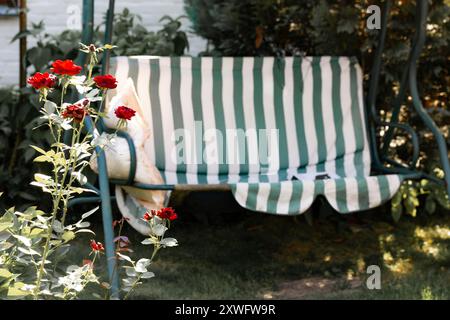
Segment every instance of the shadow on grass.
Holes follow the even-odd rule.
[[[157,276],[146,281],[132,295],[130,299],[349,299],[450,299],[450,255],[449,251],[450,233],[450,216],[443,214],[421,218],[404,217],[397,225],[393,224],[388,213],[383,208],[367,212],[349,215],[338,215],[326,207],[313,206],[314,220],[313,226],[308,225],[303,217],[275,216],[245,211],[238,207],[230,195],[210,193],[206,196],[199,193],[185,198],[183,204],[176,207],[180,217],[166,235],[179,240],[179,247],[165,249],[161,251],[151,269]],[[370,290],[365,287],[367,265],[379,265],[382,271],[382,290]],[[127,226],[125,232],[133,243],[134,257],[149,257],[152,248],[140,244],[143,238]],[[73,254],[73,259],[78,260],[88,252],[88,238],[79,238],[84,247]],[[316,281],[318,290],[302,284]],[[99,222],[97,228],[101,229]]]

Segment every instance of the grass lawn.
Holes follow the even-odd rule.
[[[311,227],[303,217],[284,217],[248,212],[238,208],[230,195],[212,195],[208,197],[187,199],[184,206],[176,206],[180,219],[175,222],[166,236],[175,237],[179,242],[179,246],[162,250],[151,268],[157,277],[145,281],[132,295],[130,299],[450,299],[450,214],[441,212],[429,217],[404,217],[395,225],[384,208],[351,215],[337,215],[324,208],[313,207],[314,223]],[[370,290],[366,288],[367,266],[375,264],[381,267],[381,290]],[[141,245],[142,237],[127,226],[125,232],[132,242],[136,257],[151,256],[150,247]],[[87,256],[89,235],[84,235],[77,240],[78,250],[72,251],[72,259],[78,263]],[[225,206],[230,203],[228,210],[210,209]],[[96,238],[101,239],[101,230]],[[94,229],[101,229],[99,223]]]

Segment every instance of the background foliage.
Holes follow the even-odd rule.
[[[185,0],[185,9],[193,25],[194,32],[208,40],[209,45],[202,55],[225,55],[232,56],[255,55],[355,55],[360,60],[367,82],[378,32],[366,29],[367,7],[372,4],[383,4],[378,0],[371,1],[341,0],[304,0],[300,2],[292,0]],[[0,163],[1,167],[0,176],[1,189],[5,194],[0,202],[0,207],[9,207],[13,202],[25,202],[34,200],[34,188],[27,188],[34,165],[31,161],[34,151],[26,151],[29,144],[45,145],[49,139],[45,130],[34,130],[38,113],[36,95],[27,89],[22,90],[22,97],[19,103],[19,89],[5,88],[0,91]],[[419,70],[419,89],[426,107],[449,141],[450,110],[448,105],[450,88],[450,0],[432,0],[430,4],[427,42],[420,61]],[[166,16],[161,19],[163,25],[160,31],[150,31],[143,27],[140,17],[125,9],[115,16],[113,42],[119,46],[113,54],[122,55],[182,55],[189,47],[186,33],[180,30],[182,17],[175,19]],[[411,45],[410,40],[414,32],[415,1],[395,1],[390,17],[388,39],[384,56],[378,104],[380,116],[384,119],[390,119],[390,110]],[[42,21],[23,34],[18,34],[15,39],[27,35],[36,39],[36,45],[28,50],[25,62],[31,72],[48,70],[50,62],[56,59],[76,59],[80,32],[67,30],[58,35],[47,35]],[[443,191],[423,182],[411,182],[402,187],[400,195],[393,200],[394,218],[398,219],[404,210],[414,216],[418,209],[433,213],[437,207],[446,204]],[[420,135],[422,152],[419,167],[440,175],[437,148],[431,136],[411,109],[409,103],[402,106],[401,121],[407,121],[415,126]],[[411,148],[405,137],[398,135],[391,145],[399,158],[406,160],[411,155]],[[98,43],[103,39],[102,26],[98,26],[95,33]]]
[[[180,56],[184,54],[186,49],[190,49],[186,33],[180,29],[182,25],[181,20],[185,17],[183,16],[174,19],[166,15],[161,18],[160,23],[165,22],[161,30],[155,32],[147,30],[142,24],[142,18],[138,15],[131,13],[126,7],[121,14],[115,15],[113,26],[113,44],[118,47],[114,51],[116,55],[139,55],[144,54],[151,55],[172,56],[170,55]]]
[[[29,185],[35,172],[40,170],[39,165],[32,162],[35,152],[29,145],[48,147],[50,136],[46,127],[34,129],[39,126],[39,109],[38,94],[29,88],[10,87],[0,89],[0,192],[4,193],[0,200],[0,210],[4,211],[15,203],[21,203],[20,207],[24,208],[39,200],[44,208],[47,204],[44,199],[39,198],[39,189]],[[140,17],[125,9],[120,13],[115,15],[115,28],[112,42],[120,47],[112,55],[182,55],[188,47],[187,36],[181,29],[181,17],[176,19],[166,16],[161,19],[162,29],[155,32],[147,30],[140,22]],[[36,44],[27,51],[24,63],[31,74],[37,71],[44,72],[49,70],[51,62],[57,59],[76,59],[81,38],[81,31],[66,30],[56,35],[46,34],[44,22],[32,24],[30,29],[15,36],[12,41],[19,39],[26,36],[34,40]],[[94,39],[98,45],[103,42],[103,23],[96,27]],[[59,91],[55,90],[48,98],[58,101]]]
[[[369,5],[383,5],[382,1],[330,0],[304,0],[300,2],[293,0],[231,0],[226,2],[219,0],[185,0],[185,9],[193,25],[194,32],[207,39],[209,44],[203,55],[245,56],[334,55],[357,56],[364,71],[364,81],[368,81],[373,58],[373,50],[376,46],[378,31],[366,29],[367,9]],[[434,0],[430,2],[427,31],[427,41],[420,60],[419,69],[419,89],[425,106],[445,135],[450,145],[449,132],[450,115],[449,104],[450,80],[450,0]],[[414,21],[415,9],[415,1],[393,1],[388,29],[388,34],[379,88],[378,103],[380,118],[388,121],[391,115],[390,111],[395,95],[398,91],[401,74],[407,62],[415,29]],[[423,182],[411,182],[403,186],[394,206],[394,218],[398,219],[404,209],[413,217],[419,207],[429,212],[434,212],[437,204],[448,206],[443,192],[434,185],[430,186]],[[407,121],[415,127],[419,134],[421,145],[420,168],[440,176],[438,150],[431,136],[415,114],[408,100],[402,107],[400,121]],[[411,153],[411,147],[406,137],[398,135],[391,145],[393,154],[401,160],[407,160]],[[428,201],[418,201],[426,196]]]

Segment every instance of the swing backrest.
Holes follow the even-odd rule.
[[[112,59],[110,72],[116,76],[119,82],[118,90],[130,77],[133,81],[151,137],[144,147],[160,171],[164,173],[167,180],[179,183],[209,183],[246,181],[283,180],[290,179],[297,174],[327,173],[331,177],[368,176],[370,171],[370,153],[368,143],[363,102],[362,74],[357,59],[348,57],[288,57],[284,58],[264,57],[160,57],[141,56],[137,57],[117,57]],[[238,145],[232,135],[239,128],[246,134],[245,142]],[[277,144],[269,144],[270,152],[262,152],[261,140],[272,141],[275,133]]]

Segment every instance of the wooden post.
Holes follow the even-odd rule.
[[[27,49],[27,37],[21,37],[19,45],[20,50],[19,53],[20,66],[19,77],[19,84],[21,88],[25,87],[26,85],[27,74],[25,62],[25,57]],[[23,32],[27,30],[27,0],[20,0],[19,15],[19,32]]]

